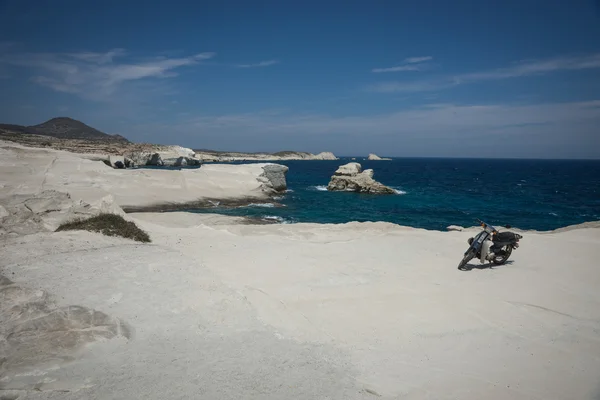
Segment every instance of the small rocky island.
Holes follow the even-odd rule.
[[[373,153],[370,153],[368,156],[368,160],[373,161],[388,161],[392,159],[390,158],[382,158],[377,155]]]
[[[370,169],[362,171],[362,166],[358,163],[352,162],[341,166],[336,170],[329,183],[327,189],[330,191],[349,191],[362,193],[379,194],[396,194],[395,190],[378,182],[373,179],[374,171]]]

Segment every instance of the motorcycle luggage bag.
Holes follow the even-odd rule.
[[[500,242],[507,243],[516,242],[517,240],[517,236],[515,233],[511,232],[500,232],[493,236],[493,242]]]

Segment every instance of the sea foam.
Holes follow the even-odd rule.
[[[248,204],[248,207],[262,207],[271,208],[275,207],[275,204],[271,203],[252,203]]]
[[[263,216],[262,219],[270,221],[275,221],[279,223],[285,224],[289,224],[292,223],[288,220],[284,218],[279,216],[275,216],[267,215],[268,216]]]

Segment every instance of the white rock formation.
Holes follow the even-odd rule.
[[[362,168],[360,164],[355,162],[352,162],[341,166],[336,170],[334,174],[337,175],[344,175],[353,176],[362,172]]]
[[[370,169],[363,172],[360,163],[349,163],[339,167],[331,178],[327,188],[330,191],[350,191],[363,193],[380,194],[396,194],[395,190],[384,185],[378,182],[373,179],[374,170]]]
[[[124,168],[125,166],[125,158],[124,156],[114,155],[110,155],[108,160],[110,165],[114,168]]]
[[[3,204],[1,208],[5,211],[0,214],[0,235],[22,235],[35,233],[41,231],[54,231],[62,223],[79,218],[91,217],[103,212],[124,215],[123,210],[115,204],[112,195],[107,195],[91,203],[80,200],[75,200],[67,193],[51,190],[44,190],[38,193],[30,194],[21,194],[7,197],[0,200]]]
[[[446,228],[448,232],[449,231],[462,231],[465,229],[461,226],[453,225],[451,225]]]
[[[283,152],[271,154],[267,153],[250,153],[226,152],[198,151],[195,156],[198,159],[204,162],[220,162],[243,161],[253,161],[257,160],[264,161],[306,160],[337,160],[337,158],[332,152],[323,152],[315,155],[315,154],[303,152]]]
[[[160,151],[157,153],[162,161],[162,165],[169,166],[179,166],[196,165],[200,165],[201,160],[197,158],[195,153],[192,149],[186,148],[179,146],[169,146],[167,151]]]
[[[370,153],[368,156],[368,160],[374,161],[391,160],[390,158],[382,158],[373,153]]]
[[[511,256],[512,266],[464,275],[455,268],[470,232],[450,234],[380,222],[353,222],[342,224],[234,225],[229,217],[178,212],[128,215],[153,238],[151,245],[85,231],[73,231],[0,238],[0,399],[79,399],[308,399],[353,400],[419,398],[478,400],[491,398],[590,399],[598,393],[600,309],[598,254],[600,235],[597,222],[553,232],[528,232],[522,246]],[[184,184],[199,185],[198,192],[234,194],[265,169],[207,169],[204,181],[176,171],[146,171],[145,189],[130,170],[115,170],[98,161],[77,161],[73,155],[16,148],[7,151],[0,141],[0,202],[4,207],[9,197],[30,194],[57,188],[90,198],[111,189],[116,193],[140,191],[138,200],[155,194],[171,200],[189,193]],[[53,209],[56,205],[37,198],[27,206],[36,211]],[[226,223],[208,223],[215,218]]]
[[[314,159],[319,160],[337,160],[338,158],[331,152],[322,152],[318,154],[317,154]]]
[[[136,166],[181,166],[200,165],[202,161],[200,158],[196,157],[196,153],[191,149],[175,145],[173,146],[167,146],[156,151],[139,151],[127,153],[126,156],[133,161]]]
[[[267,191],[272,190],[278,192],[287,190],[286,175],[289,169],[287,166],[276,164],[267,164],[263,166],[263,172],[257,179],[263,183],[263,189]]]
[[[285,189],[287,167],[273,164],[221,165],[207,165],[197,169],[168,170],[164,169],[114,169],[99,161],[82,158],[75,153],[53,150],[29,148],[0,140],[0,182],[11,182],[7,185],[0,185],[0,223],[4,233],[30,233],[42,230],[53,230],[61,223],[78,216],[95,215],[101,212],[123,213],[123,209],[141,209],[166,205],[173,207],[187,203],[206,202],[210,199],[233,201],[268,200],[270,195]]]

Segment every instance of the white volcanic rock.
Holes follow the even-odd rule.
[[[355,162],[352,162],[341,166],[336,170],[334,174],[336,175],[351,176],[361,173],[362,169],[362,168],[360,164]]]
[[[124,156],[114,155],[109,155],[109,164],[114,168],[124,168],[126,164],[125,158]]]
[[[382,158],[377,155],[373,153],[370,153],[368,156],[368,160],[374,161],[391,160],[390,158]]]
[[[52,190],[45,190],[39,193],[31,194],[20,194],[1,199],[3,212],[0,218],[1,223],[0,236],[8,234],[15,234],[19,235],[30,234],[42,231],[54,231],[62,223],[76,219],[89,217],[104,213],[110,213],[124,215],[122,209],[115,204],[112,196],[108,195],[90,204],[81,200],[73,200],[69,194]]]
[[[201,168],[176,170],[158,169],[114,169],[99,161],[82,158],[77,154],[62,151],[31,148],[0,141],[0,197],[0,204],[8,215],[2,217],[2,229],[6,232],[12,230],[12,225],[32,225],[21,230],[25,232],[34,232],[44,228],[51,229],[71,218],[80,215],[92,215],[102,212],[122,213],[121,207],[129,210],[168,205],[174,207],[185,203],[205,202],[211,199],[232,201],[267,200],[272,193],[285,189],[285,175],[287,167],[273,164],[219,165],[206,165]]]
[[[339,167],[331,178],[327,188],[330,191],[350,191],[363,193],[380,194],[396,194],[395,190],[384,185],[374,180],[373,177],[374,173],[372,169],[361,172],[363,167],[358,163],[349,163]]]
[[[276,164],[267,164],[262,167],[264,172],[260,175],[258,179],[265,184],[264,187],[265,190],[273,190],[277,192],[285,191],[287,188],[286,175],[289,169],[287,166]]]
[[[331,152],[322,152],[316,155],[315,154],[315,159],[318,160],[337,160],[338,158]]]
[[[201,160],[197,158],[195,153],[192,149],[186,148],[179,146],[168,146],[167,150],[157,152],[162,162],[162,165],[169,166],[178,166],[199,165],[201,164]]]
[[[196,153],[191,149],[175,145],[173,146],[164,146],[155,151],[150,150],[134,151],[126,153],[126,156],[133,161],[134,165],[139,166],[181,166],[200,165],[202,161],[200,158],[196,157]]]
[[[271,154],[269,153],[249,153],[229,152],[197,151],[195,157],[200,160],[206,162],[220,162],[243,161],[252,161],[256,160],[265,161],[305,160],[337,160],[337,158],[332,152],[323,152],[315,155],[315,154],[304,152],[298,152],[288,151]]]

